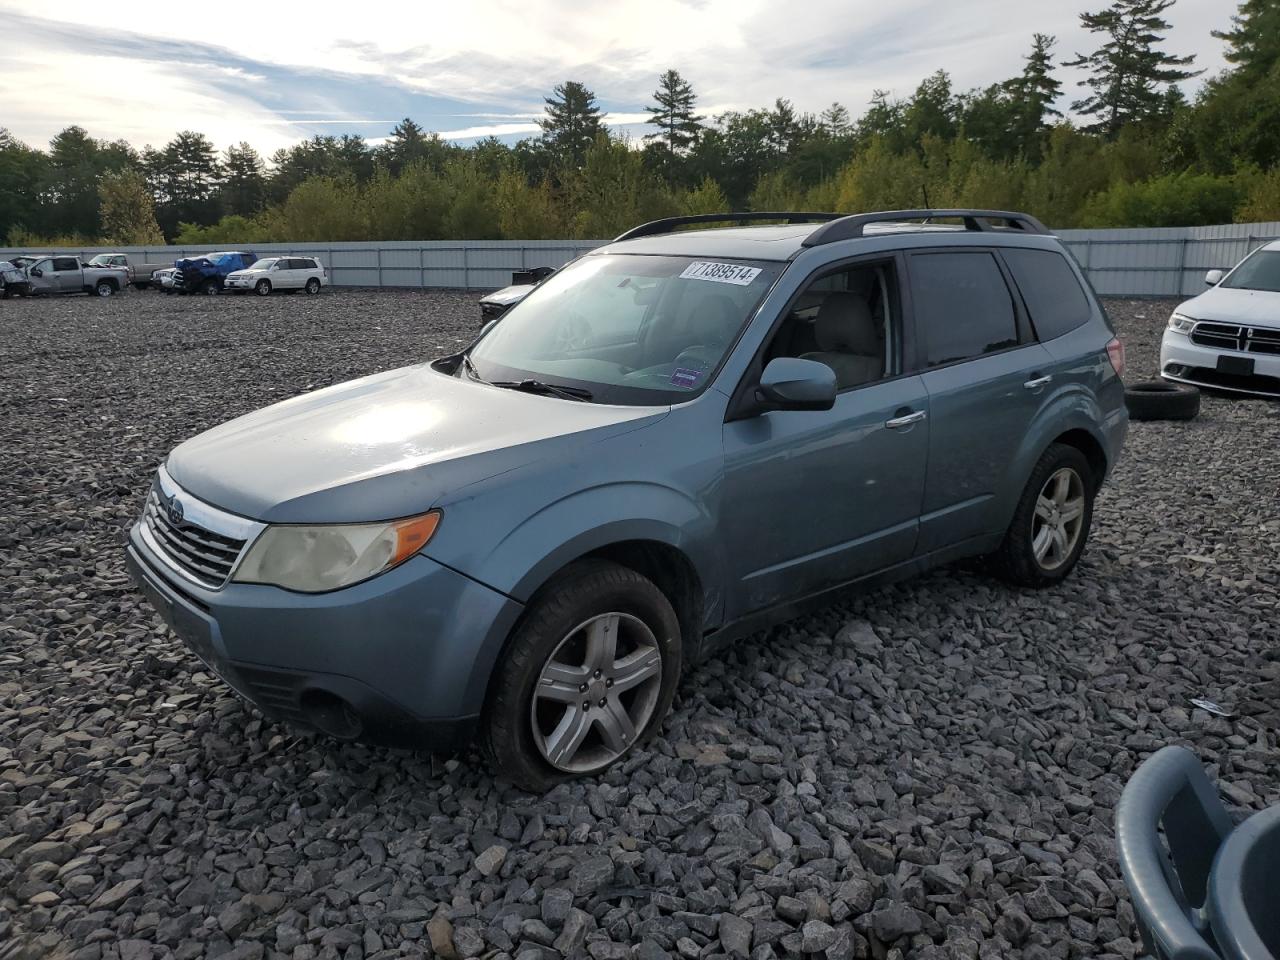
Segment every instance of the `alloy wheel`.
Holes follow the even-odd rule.
[[[1047,479],[1037,498],[1032,526],[1032,550],[1038,564],[1044,571],[1051,571],[1060,567],[1070,558],[1078,543],[1083,527],[1085,507],[1084,481],[1072,467],[1060,467]]]
[[[662,657],[655,634],[641,619],[626,613],[608,612],[594,617],[571,630],[550,654],[538,677],[530,703],[530,720],[535,743],[544,758],[558,770],[579,774],[593,772],[607,766],[632,747],[651,720],[661,691]]]

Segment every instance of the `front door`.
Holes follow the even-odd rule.
[[[779,356],[797,356],[828,364],[836,372],[839,394],[829,411],[773,411],[724,424],[725,475],[721,516],[724,548],[734,585],[726,599],[730,619],[833,587],[909,559],[914,551],[926,471],[930,430],[928,396],[922,376],[900,374],[902,329],[896,265],[893,260],[849,266],[817,277],[793,301],[788,314],[765,348],[760,364]]]
[[[998,496],[1047,392],[1052,357],[1033,337],[999,263],[990,250],[951,250],[916,253],[909,257],[917,367],[928,391],[931,423],[928,473],[925,486],[918,553],[922,554],[998,532],[1009,511]]]

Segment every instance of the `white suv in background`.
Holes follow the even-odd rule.
[[[1161,344],[1160,375],[1167,380],[1258,396],[1280,397],[1280,241],[1273,241],[1254,251],[1224,276],[1221,270],[1210,270],[1205,279],[1213,288],[1178,306],[1171,316]]]
[[[243,292],[251,290],[261,296],[267,296],[275,290],[304,290],[309,294],[317,294],[327,283],[327,274],[321,263],[314,257],[277,257],[257,260],[251,267],[230,273],[225,280],[225,290]]]

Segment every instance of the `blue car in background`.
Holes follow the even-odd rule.
[[[211,253],[198,257],[175,260],[175,270],[172,288],[175,292],[185,293],[218,294],[223,291],[226,279],[231,273],[248,268],[258,259],[254,253],[241,251]]]
[[[659,727],[688,664],[843,587],[905,576],[964,557],[990,556],[993,569],[1021,587],[1052,588],[1071,573],[1088,539],[1095,496],[1120,453],[1126,430],[1122,345],[1075,262],[1033,216],[999,211],[920,210],[854,215],[774,213],[680,217],[641,226],[548,277],[461,352],[302,395],[220,425],[176,447],[159,469],[126,547],[131,572],[172,629],[226,682],[271,715],[339,737],[438,749],[480,741],[502,774],[531,790],[609,768]],[[752,225],[688,230],[720,220]]]

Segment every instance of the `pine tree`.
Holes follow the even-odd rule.
[[[1005,87],[1012,99],[1014,113],[1012,135],[1015,141],[1015,151],[1020,151],[1029,156],[1039,156],[1042,135],[1049,127],[1049,118],[1063,116],[1053,105],[1061,93],[1062,83],[1051,74],[1054,67],[1052,51],[1057,39],[1053,36],[1036,32],[1022,74],[1006,83]]]
[[[683,154],[694,144],[702,129],[701,123],[704,117],[694,114],[696,97],[690,84],[675,69],[670,69],[660,76],[658,89],[653,94],[654,104],[645,108],[650,115],[649,123],[658,128],[656,132],[644,135],[644,140],[662,143],[666,147],[668,172],[669,177],[676,157]]]
[[[1161,16],[1176,0],[1115,0],[1110,7],[1099,12],[1081,14],[1081,22],[1088,31],[1107,35],[1108,41],[1090,55],[1078,54],[1075,60],[1062,64],[1068,67],[1086,67],[1092,75],[1079,83],[1092,89],[1091,95],[1072,104],[1072,109],[1098,119],[1087,128],[1113,139],[1125,124],[1157,118],[1164,112],[1166,86],[1197,76],[1201,72],[1182,69],[1193,63],[1194,56],[1174,56],[1156,48],[1172,25]]]
[[[1233,28],[1225,31],[1213,31],[1212,35],[1227,42],[1229,49],[1225,56],[1226,60],[1235,66],[1238,75],[1246,79],[1255,79],[1266,75],[1280,59],[1280,0],[1243,0],[1236,14],[1232,18]]]
[[[223,161],[224,177],[220,192],[223,214],[248,216],[257,213],[263,205],[265,194],[265,181],[262,158],[248,143],[242,142],[225,150]]]
[[[822,112],[819,118],[819,127],[830,136],[836,138],[841,138],[850,134],[852,130],[852,123],[849,111],[846,107],[838,102],[834,102]]]
[[[604,131],[601,112],[593,92],[580,82],[568,81],[556,86],[551,97],[543,98],[546,105],[544,118],[539,121],[544,141],[556,160],[572,170],[580,169],[585,161],[587,153],[594,143],[598,134]]]
[[[406,117],[393,128],[382,148],[382,153],[385,164],[392,172],[398,174],[410,165],[427,157],[429,139],[423,128],[410,118]]]
[[[153,200],[143,175],[138,170],[126,170],[119,173],[105,175],[100,182],[101,216],[104,238],[109,244],[128,245],[151,245],[164,243],[164,237],[156,220]]]

